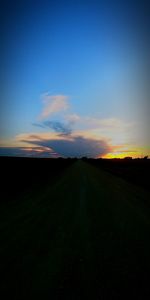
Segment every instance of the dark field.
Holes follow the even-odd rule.
[[[150,179],[149,181],[150,175],[150,159],[88,159],[88,163],[89,162],[96,166],[109,172],[126,180],[137,185],[139,185],[145,188],[150,190]]]
[[[5,200],[10,201],[14,200],[18,196],[21,194],[26,193],[34,189],[34,190],[42,188],[42,190],[46,184],[51,185],[55,181],[65,168],[66,168],[74,162],[74,159],[65,159],[57,158],[59,159],[36,158],[32,158],[10,157],[0,157],[1,177],[1,192],[3,195],[1,201]]]
[[[125,161],[80,160],[46,159],[1,158],[1,172],[2,176],[1,187],[0,218],[0,266],[1,278],[0,283],[1,299],[75,299],[150,299],[150,287],[149,283],[150,273],[150,207],[149,203],[150,195],[148,187],[149,160]]]

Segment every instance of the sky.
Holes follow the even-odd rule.
[[[138,157],[150,155],[149,114],[149,79],[150,18],[148,1],[102,1],[98,0],[54,1],[7,1],[1,1],[1,14],[0,18],[1,30],[1,67],[0,76],[1,80],[0,125],[0,155],[50,157],[80,157],[84,156],[91,157],[123,157],[127,156]]]

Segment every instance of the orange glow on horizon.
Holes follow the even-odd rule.
[[[149,156],[150,158],[150,152],[145,149],[138,149],[140,150],[131,151],[119,152],[109,153],[103,156],[103,158],[111,158],[109,159],[116,158],[122,158],[122,159],[126,157],[132,157],[133,159],[136,158],[143,158],[145,156]]]
[[[122,158],[122,159],[126,157],[139,158],[137,157],[141,158],[141,155],[136,155],[138,154],[135,155],[134,151],[133,153],[129,153],[125,152],[127,153],[111,153],[107,154],[102,158],[111,158],[109,159],[116,158]]]

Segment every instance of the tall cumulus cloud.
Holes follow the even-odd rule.
[[[76,136],[74,137],[68,138],[63,137],[63,139],[40,139],[40,138],[35,141],[36,140],[30,138],[29,140],[23,140],[23,142],[27,142],[33,145],[39,146],[42,147],[48,147],[52,149],[59,155],[63,157],[80,157],[84,156],[89,157],[98,157],[103,156],[110,152],[110,147],[106,141],[102,140],[98,140],[90,138],[85,138],[81,136]]]

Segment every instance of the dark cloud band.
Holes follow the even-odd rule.
[[[33,123],[32,125],[37,127],[44,128],[49,128],[53,130],[61,135],[69,135],[73,132],[72,131],[70,123],[66,124],[62,123],[64,122],[54,121],[45,121],[42,123]]]
[[[52,139],[48,140],[42,139],[36,140],[36,141],[31,139],[29,140],[23,140],[23,142],[27,142],[35,145],[41,147],[48,147],[50,148],[59,155],[65,157],[80,157],[84,156],[91,157],[98,157],[103,156],[110,152],[112,148],[108,145],[106,141],[102,140],[97,140],[89,138],[85,138],[81,136],[75,136],[77,137],[68,138],[68,137],[61,139]]]

